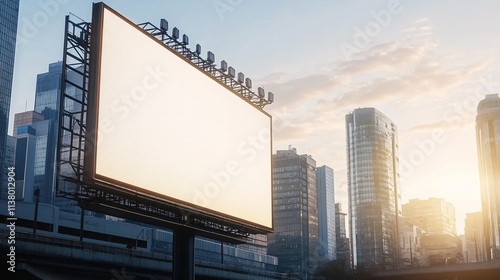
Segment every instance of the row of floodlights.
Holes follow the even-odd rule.
[[[228,76],[236,80],[238,83],[242,84],[244,83],[247,88],[252,89],[252,81],[249,77],[245,79],[243,72],[239,72],[237,76],[234,68],[228,65],[226,61],[222,60],[220,69],[223,73],[227,73]],[[168,29],[168,23],[166,19],[161,19],[160,24],[160,29],[166,33]],[[206,61],[212,65],[215,61],[215,55],[210,51],[208,51]],[[180,37],[179,29],[175,26],[172,31],[172,38],[177,41]],[[185,46],[189,44],[189,39],[187,35],[183,33],[181,44]],[[258,96],[261,98],[265,98],[265,92],[263,88],[259,86],[258,91]],[[268,92],[268,102],[274,102],[274,95],[272,92]],[[196,45],[195,53],[199,56],[201,53],[201,44]]]

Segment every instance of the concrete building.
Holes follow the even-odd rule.
[[[458,258],[460,258],[459,251],[461,254],[461,244],[456,234],[456,227],[455,210],[452,204],[441,198],[430,198],[425,200],[417,199],[412,199],[407,203],[403,205],[403,216],[406,224],[413,225],[426,232],[421,237],[420,247],[421,251],[421,256],[419,264],[424,266],[429,265],[445,265],[459,262]]]
[[[441,198],[430,198],[426,200],[416,199],[412,199],[407,203],[403,205],[403,215],[406,223],[415,225],[427,232],[431,234],[447,234],[456,236],[456,225],[455,210],[452,204]]]
[[[424,234],[421,238],[421,248],[422,260],[420,263],[425,266],[441,266],[459,263],[463,257],[461,255],[462,251],[460,239],[456,236],[448,234]]]
[[[418,267],[423,265],[425,261],[424,256],[422,253],[421,238],[428,233],[414,224],[404,224],[402,231],[402,243],[401,256],[403,263],[405,267]]]
[[[352,260],[354,266],[363,266],[370,270],[391,269],[399,266],[401,261],[399,254],[400,250],[401,218],[401,196],[398,181],[398,145],[396,125],[382,113],[374,108],[360,108],[346,115],[347,154],[348,174],[349,209],[349,219]]]
[[[278,268],[279,272],[285,273],[294,279],[311,280],[320,260],[319,253],[318,226],[317,191],[316,180],[316,161],[309,155],[299,155],[294,147],[287,150],[279,150],[273,156],[273,197],[274,233],[268,235],[268,254],[278,257],[279,264]]]
[[[474,213],[467,213],[465,221],[465,246],[464,250],[465,252],[464,257],[467,262],[483,262],[487,260],[487,253],[485,239],[483,219],[482,212],[478,212]]]
[[[479,164],[479,168],[483,219],[485,239],[485,245],[487,249],[486,256],[487,260],[495,259],[500,261],[500,197],[497,192],[500,188],[500,172],[499,174],[500,150],[500,98],[498,94],[488,94],[484,99],[480,101],[477,108],[476,125],[476,138]]]

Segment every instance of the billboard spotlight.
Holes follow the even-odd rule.
[[[168,21],[165,19],[161,19],[160,24],[160,29],[165,32],[168,30]]]
[[[247,88],[252,88],[252,82],[250,78],[246,78],[245,80],[245,84]]]
[[[260,98],[264,98],[265,96],[265,92],[263,88],[261,87],[259,87],[258,90],[258,94]]]
[[[268,92],[268,101],[272,103],[273,101],[274,103],[274,94],[272,92]]]
[[[182,44],[185,45],[189,45],[189,38],[185,33],[183,36]]]
[[[235,76],[235,70],[234,68],[230,66],[228,69],[228,75],[232,78],[236,77]]]
[[[241,72],[239,72],[238,75],[237,80],[239,83],[243,83],[244,81],[244,74]]]
[[[223,72],[226,72],[228,67],[227,64],[228,63],[224,60],[221,61],[221,68],[219,69]]]
[[[210,51],[208,51],[207,54],[207,61],[211,64],[213,64],[215,61],[215,55]]]
[[[176,41],[179,37],[179,29],[176,27],[174,27],[172,32],[172,36]]]
[[[198,44],[196,46],[196,51],[195,51],[198,56],[201,54],[201,46],[202,45]]]

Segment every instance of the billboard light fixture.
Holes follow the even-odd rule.
[[[201,46],[202,45],[198,44],[196,46],[196,51],[195,51],[198,56],[201,54]]]
[[[222,72],[226,72],[228,68],[227,62],[224,60],[221,61],[221,65],[220,69]]]
[[[274,101],[274,94],[272,92],[268,92],[268,101],[271,103],[275,102]]]
[[[160,21],[160,29],[164,32],[166,32],[168,29],[168,22],[167,20],[162,18]]]
[[[208,51],[207,54],[207,62],[211,64],[213,64],[215,61],[215,57],[214,53],[213,53],[210,51]]]
[[[259,97],[264,98],[265,96],[265,90],[261,87],[258,88],[258,93]]]
[[[228,69],[228,74],[231,78],[235,78],[235,70],[234,68],[230,66]]]
[[[185,34],[183,34],[182,43],[184,45],[189,45],[189,37]]]
[[[250,78],[246,78],[245,81],[245,86],[250,89],[251,87],[252,89],[252,80]]]
[[[172,33],[172,38],[176,39],[175,40],[179,39],[179,29],[176,27],[174,27]]]
[[[244,74],[241,72],[239,72],[237,77],[237,81],[241,84],[244,83]]]

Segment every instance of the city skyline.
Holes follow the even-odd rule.
[[[312,155],[320,165],[325,164],[335,169],[336,199],[347,206],[347,196],[344,123],[343,116],[358,107],[376,107],[399,125],[400,157],[403,163],[401,186],[403,203],[412,198],[442,197],[457,207],[457,232],[463,233],[465,213],[480,211],[479,183],[474,128],[475,105],[489,92],[498,91],[500,77],[493,65],[498,64],[499,58],[494,49],[500,39],[486,35],[494,34],[500,25],[494,13],[499,4],[492,1],[477,3],[456,3],[449,1],[438,3],[406,1],[373,1],[369,3],[287,2],[272,3],[241,1],[215,1],[200,3],[162,3],[155,1],[148,6],[114,1],[105,2],[137,23],[148,21],[157,24],[162,17],[169,21],[171,29],[176,26],[190,37],[192,46],[199,42],[203,47],[203,54],[209,49],[215,53],[217,61],[224,60],[253,79],[255,86],[262,86],[276,94],[276,103],[265,109],[274,117],[274,150],[282,149],[291,144],[305,153]],[[91,1],[64,1],[55,0],[31,4],[21,3],[17,51],[11,115],[33,108],[36,74],[45,72],[48,64],[62,59],[63,17],[70,11],[86,20],[90,20]],[[48,8],[39,3],[53,3]]]

